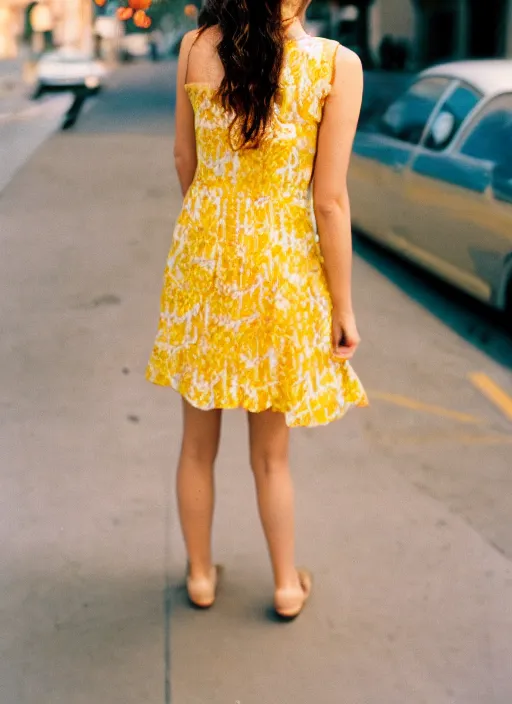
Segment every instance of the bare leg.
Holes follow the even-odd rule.
[[[294,525],[294,493],[288,458],[289,430],[285,422],[284,415],[269,410],[256,414],[249,413],[249,427],[251,464],[255,480],[260,517],[267,542],[273,570],[276,590],[302,594],[300,583],[295,564]]]
[[[183,438],[177,474],[177,488],[179,515],[189,561],[189,574],[192,579],[210,579],[212,569],[211,538],[214,504],[214,464],[219,445],[221,422],[221,410],[203,411],[195,408],[183,399]]]

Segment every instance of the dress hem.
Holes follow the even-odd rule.
[[[303,427],[312,428],[325,426],[344,417],[347,412],[353,407],[365,408],[369,406],[369,402],[365,392],[362,392],[360,398],[354,401],[348,401],[342,406],[341,406],[324,421],[302,422],[298,419],[289,422],[290,415],[292,415],[292,411],[287,411],[271,404],[267,406],[258,406],[248,401],[235,404],[229,404],[227,403],[219,405],[199,404],[189,393],[182,385],[172,380],[160,381],[155,380],[146,375],[146,380],[154,385],[166,388],[170,388],[177,393],[196,409],[205,411],[212,410],[232,410],[241,409],[253,413],[258,413],[270,410],[282,413],[285,417],[286,425],[291,428],[296,427]]]

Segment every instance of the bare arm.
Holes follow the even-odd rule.
[[[352,245],[350,207],[347,186],[347,175],[352,148],[362,103],[363,75],[361,63],[357,55],[347,49],[339,47],[335,61],[335,74],[331,92],[326,100],[321,124],[319,130],[316,162],[313,185],[314,207],[326,275],[333,307],[333,347],[336,355],[345,358],[352,357],[359,342],[352,305],[351,279],[352,269]]]
[[[188,97],[185,86],[189,55],[194,41],[197,35],[197,30],[185,34],[181,44],[177,72],[174,153],[175,165],[183,196],[188,190],[193,180],[197,166],[197,158],[193,108]]]

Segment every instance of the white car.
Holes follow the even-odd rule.
[[[107,72],[103,64],[91,55],[72,49],[61,49],[43,55],[37,66],[38,93],[56,90],[69,90],[84,89],[96,93],[103,85]]]
[[[381,114],[377,114],[362,124],[355,140],[350,173],[350,186],[353,224],[356,229],[497,309],[505,311],[512,328],[512,60],[482,60],[439,65],[422,72],[407,90]]]

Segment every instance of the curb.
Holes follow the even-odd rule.
[[[6,112],[0,112],[0,122],[15,121],[29,119],[34,116],[47,112],[53,113],[53,109],[62,104],[62,109],[63,115],[69,108],[72,102],[72,96],[66,94],[46,98],[36,104],[29,105],[25,107]]]

